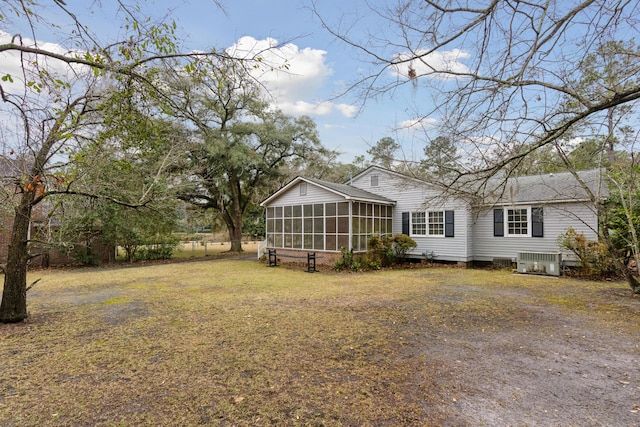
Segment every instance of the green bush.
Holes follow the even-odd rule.
[[[403,234],[392,235],[380,237],[376,235],[372,236],[369,241],[369,249],[367,253],[367,257],[370,261],[384,267],[392,265],[402,261],[406,256],[409,251],[417,246],[416,242],[408,236]]]
[[[72,255],[74,259],[82,265],[87,266],[91,266],[95,267],[100,265],[100,261],[98,256],[91,251],[90,248],[83,246],[78,246],[74,248]]]
[[[393,242],[392,246],[396,259],[396,261],[404,259],[409,251],[414,248],[417,247],[417,243],[413,239],[408,236],[404,234],[397,234],[391,238]]]
[[[147,247],[142,247],[138,249],[135,256],[136,260],[154,260],[171,259],[176,245],[163,244]]]
[[[373,235],[368,242],[368,250],[366,257],[369,263],[378,268],[389,266],[395,263],[395,254],[393,248],[393,240],[388,236],[381,237],[377,235]]]
[[[357,270],[357,268],[353,266],[356,262],[354,260],[354,255],[352,250],[348,250],[343,246],[340,248],[341,252],[341,258],[338,259],[333,267],[338,271],[347,270]]]
[[[578,259],[580,263],[579,276],[587,278],[598,278],[607,277],[614,274],[615,268],[613,261],[605,245],[597,241],[588,240],[583,233],[576,232],[573,228],[569,228],[566,232],[558,237],[558,244],[561,248],[572,252]]]
[[[336,263],[334,267],[337,271],[346,270],[350,270],[354,271],[363,270],[375,270],[393,265],[404,260],[409,250],[417,246],[416,242],[408,236],[401,234],[393,236],[389,235],[381,237],[377,235],[372,236],[367,243],[369,244],[367,253],[361,256],[355,255],[354,257],[353,251],[341,247],[342,256]]]
[[[162,260],[171,259],[175,250],[179,243],[179,238],[168,236],[164,236],[160,241],[138,247],[135,253],[135,259],[139,261],[143,260],[147,261],[152,260]]]

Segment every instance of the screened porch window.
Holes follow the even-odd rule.
[[[340,251],[342,247],[356,251],[366,251],[369,239],[375,234],[379,235],[390,234],[392,230],[392,207],[378,204],[346,201],[342,202],[329,202],[325,203],[268,207],[266,223],[267,227],[267,239],[269,247],[313,250]]]

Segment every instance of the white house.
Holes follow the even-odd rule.
[[[478,190],[473,201],[446,192],[429,183],[378,167],[372,166],[357,175],[347,184],[339,184],[298,176],[261,203],[266,209],[267,247],[289,251],[339,253],[341,246],[359,253],[366,251],[368,239],[373,235],[404,233],[413,238],[418,245],[410,256],[454,262],[492,261],[497,258],[507,258],[514,261],[519,251],[560,252],[557,238],[571,227],[593,241],[598,239],[598,219],[596,209],[583,186],[569,173],[562,173],[508,178],[498,194]],[[601,170],[579,171],[579,177],[593,193],[601,197],[607,196]],[[571,261],[570,254],[565,254],[565,259]]]

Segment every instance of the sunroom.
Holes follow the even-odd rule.
[[[266,235],[268,248],[313,251],[338,252],[343,248],[356,252],[367,251],[369,238],[374,235],[382,236],[392,233],[393,201],[357,188],[344,184],[337,184],[309,178],[297,177],[262,203],[266,210]]]

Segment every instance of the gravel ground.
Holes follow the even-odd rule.
[[[519,314],[516,320],[507,325],[472,318],[460,319],[461,327],[445,325],[427,335],[421,350],[436,363],[441,377],[443,426],[640,426],[640,342],[637,324],[629,324],[627,329],[604,327],[587,313],[577,313],[550,306],[534,306],[518,303],[517,294],[508,299]],[[628,309],[635,319],[640,309],[637,297],[629,295],[606,296],[629,304]]]

